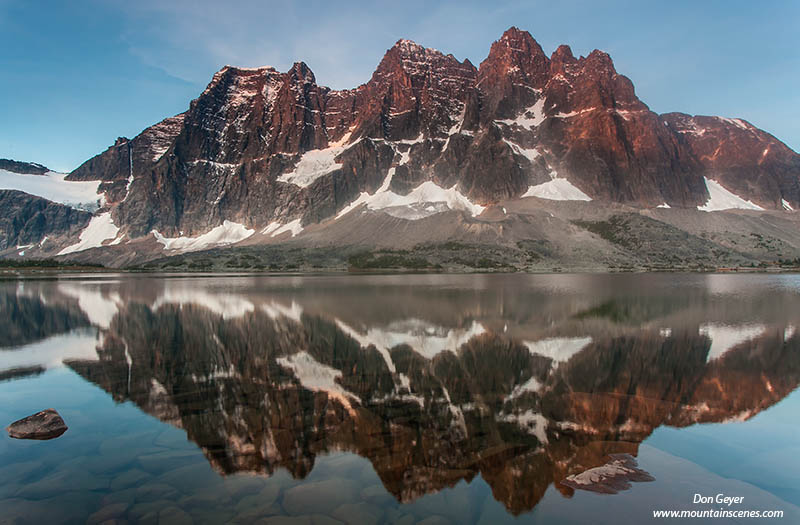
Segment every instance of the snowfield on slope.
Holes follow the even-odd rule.
[[[748,200],[746,200],[736,195],[725,188],[719,183],[706,177],[703,177],[710,197],[706,203],[702,206],[698,206],[698,210],[710,212],[731,209],[763,210],[763,208]]]
[[[346,144],[350,137],[350,133],[348,133],[338,141],[330,144],[328,148],[311,150],[303,153],[298,162],[293,170],[278,177],[277,181],[296,185],[301,188],[305,188],[309,186],[318,179],[341,168],[342,164],[337,162],[336,157],[350,147],[358,143],[360,139],[350,144]]]
[[[102,199],[102,195],[98,194],[99,181],[65,181],[66,174],[49,171],[43,175],[20,174],[0,169],[0,189],[7,190],[17,190],[55,202],[67,205],[76,208],[93,211],[99,208],[98,204]]]
[[[549,181],[535,186],[531,186],[521,197],[536,197],[549,200],[554,200],[567,201],[571,200],[582,201],[591,201],[592,199],[566,179],[556,177]]]
[[[388,190],[395,168],[391,168],[382,186],[372,195],[362,192],[358,198],[340,211],[337,215],[337,219],[345,215],[363,204],[370,210],[380,210],[392,216],[409,220],[418,220],[448,210],[458,210],[468,212],[474,217],[484,212],[485,207],[471,202],[468,198],[459,192],[456,185],[448,189],[442,188],[431,181],[424,182],[406,195],[400,195]]]
[[[61,250],[57,255],[64,255],[102,246],[105,241],[115,239],[120,229],[114,224],[111,216],[111,212],[106,212],[92,218],[86,228],[80,234],[78,242]]]
[[[187,252],[198,251],[213,247],[231,244],[241,241],[251,236],[256,231],[252,229],[247,229],[244,225],[230,221],[225,220],[222,225],[215,227],[206,233],[196,237],[187,237],[183,236],[174,238],[167,238],[160,234],[157,230],[153,230],[152,232],[157,241],[163,245],[165,250],[175,250],[181,252]]]

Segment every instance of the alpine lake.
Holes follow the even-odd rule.
[[[47,408],[57,409],[70,429],[58,438],[41,442],[0,437],[0,523],[210,523],[365,524],[650,523],[656,510],[782,511],[781,523],[800,523],[800,276],[788,274],[319,275],[315,276],[111,274],[55,274],[48,278],[0,280],[0,422],[3,426]],[[739,523],[764,520],[721,518],[690,522]]]

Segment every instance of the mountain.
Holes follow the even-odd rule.
[[[513,27],[491,46],[488,56],[479,66],[402,39],[388,50],[370,79],[355,89],[337,91],[318,85],[312,71],[300,61],[283,73],[271,68],[223,67],[183,114],[163,120],[132,139],[122,138],[66,176],[66,182],[95,183],[102,205],[80,239],[41,251],[40,255],[76,254],[92,247],[116,246],[71,256],[120,264],[237,243],[260,244],[301,240],[313,231],[337,230],[337,222],[350,220],[349,231],[362,232],[341,242],[357,245],[380,244],[381,238],[420,228],[420,221],[434,216],[464,225],[459,235],[475,242],[504,243],[503,231],[482,239],[493,212],[510,209],[506,202],[585,201],[582,210],[619,210],[640,214],[659,208],[675,209],[669,224],[688,222],[710,231],[720,225],[696,212],[733,209],[792,211],[800,206],[800,156],[771,135],[740,119],[653,113],[636,95],[632,81],[617,72],[609,55],[598,50],[577,59],[568,46],[560,46],[549,58],[530,34]],[[800,247],[792,239],[795,223],[775,237],[788,246],[781,256],[800,257]],[[413,237],[420,243],[437,236],[425,228]],[[764,212],[750,222],[775,223],[773,215]],[[374,223],[389,220],[382,232],[374,232]],[[519,227],[517,237],[536,238]],[[586,217],[562,217],[569,223]],[[569,227],[559,234],[574,237]]]

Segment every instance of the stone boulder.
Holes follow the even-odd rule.
[[[50,408],[42,411],[12,423],[6,428],[10,437],[20,439],[27,439],[46,440],[56,438],[62,435],[68,428],[64,421],[55,409]]]

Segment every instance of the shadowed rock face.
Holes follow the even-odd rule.
[[[385,181],[391,190],[403,195],[428,180],[443,188],[455,187],[475,203],[486,204],[521,196],[530,186],[563,177],[596,201],[650,207],[666,203],[673,207],[695,207],[706,202],[708,195],[703,177],[713,178],[738,195],[768,209],[782,209],[784,201],[794,208],[800,207],[800,157],[773,137],[743,121],[675,114],[657,115],[638,99],[631,81],[617,72],[608,54],[595,50],[586,57],[575,58],[568,46],[560,46],[549,58],[530,34],[512,27],[494,44],[480,67],[403,39],[388,50],[369,81],[355,89],[338,91],[319,86],[311,70],[301,61],[284,73],[269,67],[249,69],[225,66],[186,112],[163,121],[130,140],[124,138],[71,173],[71,180],[101,180],[115,222],[130,239],[145,236],[155,229],[168,236],[203,234],[227,220],[258,228],[299,219],[305,225],[330,218],[357,198],[361,192],[374,193]]]
[[[0,169],[9,171],[15,173],[37,175],[44,175],[48,170],[48,168],[40,164],[28,162],[22,162],[9,159],[0,159]]]
[[[59,240],[72,237],[77,237],[81,230],[86,227],[91,217],[91,213],[21,192],[12,190],[0,190],[0,250],[17,247],[39,245],[46,236],[57,245]]]
[[[697,326],[709,317],[735,318],[725,305],[707,306],[702,316],[688,306],[698,302],[682,295],[653,305],[628,302],[613,310],[602,306],[577,311],[572,301],[536,302],[536,295],[523,298],[540,306],[527,322],[557,323],[565,333],[556,336],[516,335],[485,315],[498,305],[465,301],[461,310],[443,309],[434,296],[403,301],[416,315],[405,319],[396,309],[361,311],[354,296],[309,297],[303,305],[264,297],[211,294],[190,301],[187,288],[149,290],[139,287],[122,291],[109,325],[102,330],[96,361],[71,361],[68,366],[121,401],[130,400],[152,416],[185,430],[219,473],[251,472],[269,474],[282,467],[301,479],[313,469],[316,455],[347,449],[369,459],[388,491],[405,502],[480,475],[492,487],[493,495],[515,514],[533,509],[551,483],[567,495],[573,489],[559,482],[614,461],[614,454],[637,455],[638,445],[660,425],[682,426],[750,417],[784,398],[800,381],[800,336],[779,322],[715,355],[714,341]],[[652,325],[666,318],[675,328],[667,334]],[[351,316],[373,328],[361,328],[346,316],[352,304]],[[440,324],[419,320],[441,315]]]

